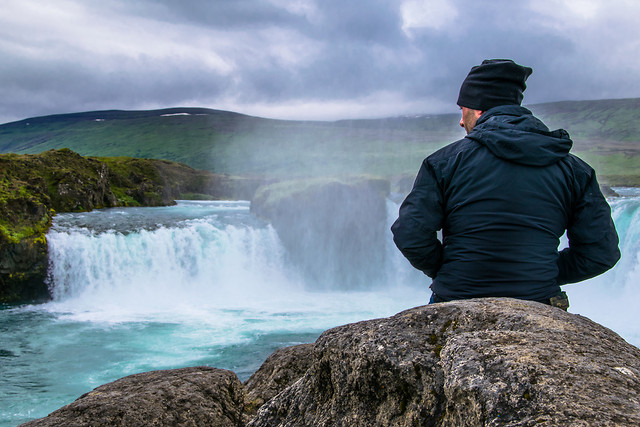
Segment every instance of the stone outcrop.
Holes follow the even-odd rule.
[[[402,312],[390,318],[367,321],[339,327],[325,332],[315,343],[313,364],[302,378],[262,407],[250,426],[278,426],[323,425],[346,426],[395,425],[401,426],[566,425],[640,425],[640,349],[630,345],[613,332],[583,317],[537,303],[506,299],[482,299],[431,305]]]
[[[75,427],[88,426],[202,426],[223,427],[244,426],[246,421],[243,417],[244,390],[241,383],[233,372],[207,367],[196,367],[171,370],[147,372],[126,377],[111,383],[101,386],[82,396],[74,402],[52,413],[47,417],[23,424],[23,426],[51,427],[56,426]]]
[[[145,424],[170,425],[218,425],[213,421],[195,421],[179,418],[208,412],[228,421],[226,425],[275,426],[553,426],[640,425],[640,349],[627,343],[615,333],[583,317],[537,303],[508,299],[478,299],[417,307],[388,318],[370,320],[337,327],[324,332],[314,344],[279,350],[242,387],[232,373],[211,368],[194,368],[135,375],[98,388],[45,418],[31,422],[28,426],[71,425],[126,425],[124,416],[138,416],[127,420],[146,419]],[[119,415],[106,419],[102,414],[110,412]],[[255,414],[255,407],[261,400],[266,401]]]
[[[23,301],[41,302],[50,298],[45,280],[48,266],[48,250],[46,241],[42,235],[37,235],[24,238],[17,242],[9,242],[0,236],[0,302]]]
[[[276,230],[287,252],[291,264],[297,267],[309,283],[325,286],[338,281],[350,289],[369,288],[377,283],[386,283],[379,268],[384,262],[388,228],[386,222],[387,218],[386,199],[389,193],[389,181],[370,178],[354,178],[349,180],[325,179],[286,181],[259,187],[251,203],[252,212],[269,221]]]

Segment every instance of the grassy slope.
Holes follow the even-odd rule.
[[[110,111],[71,114],[34,118],[0,126],[0,152],[37,153],[53,148],[67,147],[83,155],[100,156],[127,156],[145,158],[160,158],[185,163],[195,168],[226,174],[293,177],[366,174],[381,176],[415,174],[422,159],[436,149],[463,136],[456,114],[367,120],[350,120],[334,122],[314,122],[271,120],[216,110],[178,108],[165,110],[132,112]],[[640,123],[634,119],[640,112],[640,99],[542,103],[530,108],[552,128],[565,127],[574,139],[574,152],[592,164],[604,180],[614,184],[640,185]]]
[[[389,170],[414,171],[426,153],[460,136],[456,116],[436,116],[432,118],[345,121],[337,122],[313,122],[270,120],[215,110],[197,109],[172,109],[147,112],[131,112],[109,111],[60,115],[29,119],[0,126],[0,152],[39,153],[49,149],[67,147],[84,156],[125,156],[141,158],[158,158],[181,162],[193,167],[220,173],[248,175],[297,176],[366,173],[387,174]],[[191,115],[167,115],[186,111]]]
[[[542,104],[531,107],[532,111],[552,129],[563,127],[568,130],[574,142],[573,152],[594,166],[602,181],[615,185],[625,185],[640,186],[640,122],[637,118],[640,114],[640,98],[629,99],[565,102]]]

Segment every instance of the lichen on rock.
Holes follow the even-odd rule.
[[[263,406],[250,426],[305,426],[322,425],[345,426],[395,425],[399,426],[564,425],[640,425],[640,349],[630,345],[613,332],[583,317],[537,303],[510,299],[477,299],[418,307],[385,319],[376,319],[334,328],[322,334],[315,344],[313,363],[302,378]]]

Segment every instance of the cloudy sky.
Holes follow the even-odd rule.
[[[3,0],[0,12],[0,123],[41,115],[107,109],[147,109],[184,106],[215,108],[272,118],[324,120],[431,113],[454,112],[459,85],[471,67],[486,58],[511,58],[534,69],[525,94],[525,104],[562,100],[640,97],[640,1],[636,0],[128,0]]]

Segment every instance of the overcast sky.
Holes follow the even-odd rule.
[[[525,104],[564,100],[640,97],[640,0],[150,0],[3,0],[0,12],[0,123],[41,115],[108,109],[148,109],[187,106],[220,109],[273,118],[322,120],[454,112],[459,87],[470,68],[487,58],[509,58],[534,69],[525,94]]]

